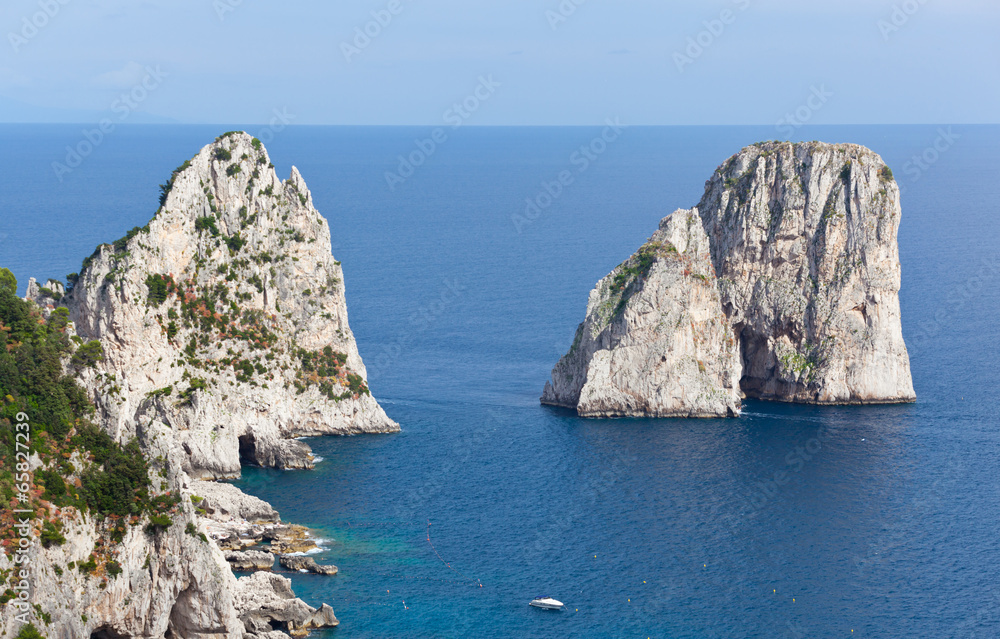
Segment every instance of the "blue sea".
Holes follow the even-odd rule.
[[[1000,637],[1000,431],[996,385],[1000,371],[1000,127],[844,126],[801,128],[799,139],[862,143],[884,156],[904,190],[901,238],[903,325],[919,400],[914,405],[837,408],[748,402],[743,417],[731,420],[584,420],[537,402],[551,367],[569,347],[592,285],[643,243],[664,215],[696,203],[713,169],[747,143],[777,137],[772,127],[631,127],[601,145],[602,128],[448,128],[429,154],[434,128],[294,127],[280,131],[246,126],[265,141],[281,176],[298,166],[332,229],[334,254],[344,265],[351,324],[370,373],[371,390],[404,431],[396,435],[314,439],[309,442],[323,460],[312,473],[246,469],[240,487],[275,504],[285,520],[309,526],[328,542],[317,560],[340,566],[336,578],[292,574],[295,591],[310,603],[331,603],[343,624],[323,637],[947,638]],[[85,139],[83,125],[0,126],[0,265],[10,267],[24,287],[29,276],[62,278],[96,247],[149,220],[169,172],[229,127],[136,126],[116,129],[59,177],[53,167]],[[536,595],[550,595],[568,604],[563,612],[537,611],[526,604]],[[410,155],[420,166],[399,166]]]

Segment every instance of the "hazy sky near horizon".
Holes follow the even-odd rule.
[[[995,0],[721,0],[717,1],[609,0],[370,0],[346,2],[303,0],[6,0],[0,8],[0,120],[22,119],[4,113],[46,113],[42,119],[76,121],[94,112],[141,113],[188,123],[264,123],[282,111],[296,124],[440,124],[456,114],[451,108],[474,94],[483,77],[491,83],[461,116],[468,125],[597,124],[614,115],[631,124],[775,124],[789,114],[813,124],[900,123],[1000,123],[1000,3]],[[121,101],[128,92],[142,100]]]

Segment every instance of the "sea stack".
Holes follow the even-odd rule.
[[[570,352],[555,366],[541,403],[572,408],[582,416],[730,416],[738,413],[740,396],[812,404],[871,404],[915,401],[907,351],[902,336],[898,294],[901,281],[897,236],[901,215],[899,190],[890,170],[876,153],[859,145],[768,142],[747,147],[717,168],[696,208],[677,211],[663,220],[650,241],[596,286]]]
[[[343,270],[332,254],[330,231],[297,168],[285,182],[279,179],[261,142],[244,133],[231,133],[222,136],[176,170],[162,189],[161,208],[146,227],[134,230],[116,243],[101,245],[88,260],[65,300],[79,336],[102,343],[105,358],[81,373],[81,380],[90,390],[104,427],[124,441],[152,423],[167,426],[186,454],[185,471],[196,479],[221,479],[239,476],[241,462],[276,468],[311,468],[310,448],[294,438],[304,436],[390,432],[398,430],[369,392],[366,371],[348,323]]]

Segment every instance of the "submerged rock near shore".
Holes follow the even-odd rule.
[[[365,368],[348,324],[342,269],[332,255],[328,223],[313,206],[311,195],[296,168],[287,181],[279,181],[261,142],[242,132],[223,135],[175,171],[162,190],[161,206],[148,225],[111,244],[100,245],[64,291],[57,281],[30,285],[28,300],[6,299],[4,311],[19,319],[14,329],[18,335],[37,330],[51,345],[48,368],[22,357],[17,364],[33,374],[44,371],[66,416],[54,416],[31,465],[35,483],[30,498],[39,515],[34,537],[44,541],[29,548],[31,593],[25,612],[52,637],[230,639],[277,639],[339,624],[329,605],[313,608],[293,595],[289,579],[269,573],[276,553],[312,550],[317,544],[303,527],[284,525],[271,505],[216,480],[239,477],[242,463],[277,468],[312,468],[313,458],[303,436],[392,432],[400,430],[370,394]],[[0,621],[0,638],[13,639],[24,620],[5,614]],[[0,552],[0,574],[11,575],[13,557]],[[6,400],[31,411],[30,398],[8,396]],[[238,569],[263,571],[237,580],[229,564]],[[251,548],[266,541],[272,544],[268,553]],[[313,562],[314,572],[336,573]]]
[[[879,155],[859,145],[773,142],[748,146],[717,169],[697,207],[668,215],[649,242],[596,286],[570,352],[556,366],[542,396],[542,403],[573,408],[582,416],[728,416],[738,413],[740,395],[763,399],[820,404],[862,404],[911,402],[915,398],[902,331],[898,293],[901,281],[897,236],[901,215],[899,188]]]

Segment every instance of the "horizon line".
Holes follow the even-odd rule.
[[[485,129],[490,128],[588,128],[605,126],[604,123],[584,124],[507,124],[475,125],[467,124],[457,127],[439,123],[427,124],[291,124],[287,124],[282,128],[333,127],[371,127],[424,128],[428,127]],[[867,123],[843,123],[805,124],[801,128],[860,126],[900,127],[905,126],[1000,126],[1000,122],[973,122],[969,123],[939,122],[887,123],[869,122]],[[241,123],[225,122],[166,122],[132,123],[115,123],[115,127],[160,127],[205,126],[233,127],[246,126],[269,126],[268,122],[245,122]],[[644,127],[648,128],[665,127],[774,127],[774,123],[701,124],[677,123],[679,124],[625,124],[630,128]],[[0,126],[51,126],[55,125],[90,126],[96,125],[94,121],[65,121],[43,122],[0,121]]]

